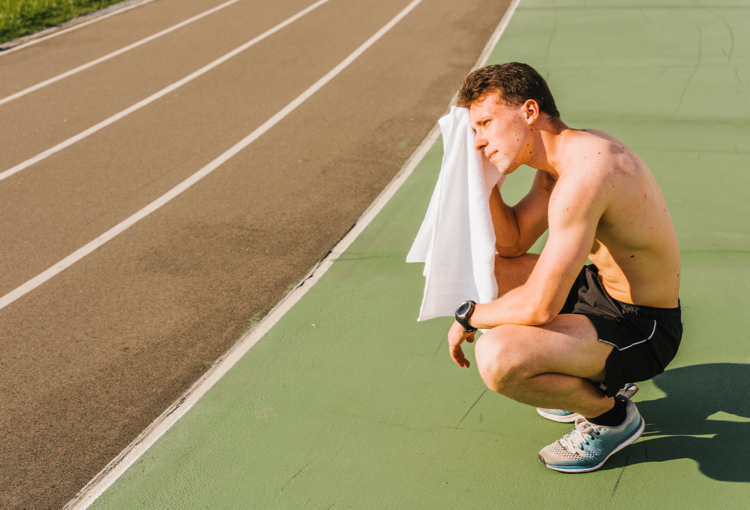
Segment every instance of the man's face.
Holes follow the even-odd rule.
[[[471,126],[475,134],[474,146],[476,150],[481,150],[493,164],[504,174],[509,174],[522,165],[525,148],[529,148],[528,133],[528,124],[523,116],[524,106],[514,107],[508,106],[494,92],[471,104],[470,109]]]

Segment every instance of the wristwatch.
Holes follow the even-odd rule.
[[[472,333],[478,330],[476,328],[472,327],[469,322],[469,320],[474,312],[476,304],[473,300],[464,301],[456,310],[455,315],[456,321],[465,329],[464,334]]]

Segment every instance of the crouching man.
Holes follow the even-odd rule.
[[[530,192],[511,208],[495,188],[489,202],[496,236],[496,276],[500,298],[488,304],[462,303],[448,335],[451,356],[460,367],[470,367],[460,344],[473,341],[476,328],[490,330],[479,338],[475,351],[479,372],[490,390],[535,407],[542,416],[560,422],[575,422],[575,430],[540,451],[539,460],[553,470],[579,473],[599,469],[611,455],[639,438],[645,424],[630,396],[638,389],[633,383],[661,374],[675,355],[683,332],[679,305],[680,257],[675,230],[661,190],[645,163],[625,144],[598,130],[569,128],[561,119],[545,80],[528,64],[512,63],[481,68],[467,76],[459,93],[458,105],[469,108],[476,147],[506,176],[525,164],[537,170]],[[550,233],[541,256],[526,252],[547,229]]]

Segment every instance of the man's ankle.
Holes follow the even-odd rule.
[[[616,396],[614,399],[613,407],[608,411],[596,417],[590,418],[586,418],[590,423],[601,426],[610,427],[616,427],[622,424],[627,417],[627,401],[622,397]]]

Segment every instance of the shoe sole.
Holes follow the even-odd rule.
[[[541,408],[536,408],[537,412],[543,417],[552,421],[560,423],[570,423],[575,422],[576,419],[582,415],[575,413],[570,415],[564,416],[550,414],[544,412]],[[626,391],[622,392],[618,392],[618,395],[622,395],[629,399],[636,394],[639,388],[636,384],[631,384],[630,388]]]
[[[598,469],[603,466],[610,457],[635,441],[641,436],[645,428],[645,421],[641,416],[641,422],[639,428],[625,440],[621,443],[611,452],[607,456],[604,460],[595,466],[584,468],[559,467],[555,466],[547,465],[541,455],[538,455],[539,460],[547,468],[561,472],[570,473],[581,473],[590,472]]]
[[[571,423],[575,421],[581,415],[577,413],[570,414],[572,415],[563,416],[551,414],[544,412],[541,408],[536,408],[537,412],[543,417],[556,422],[563,423]]]

